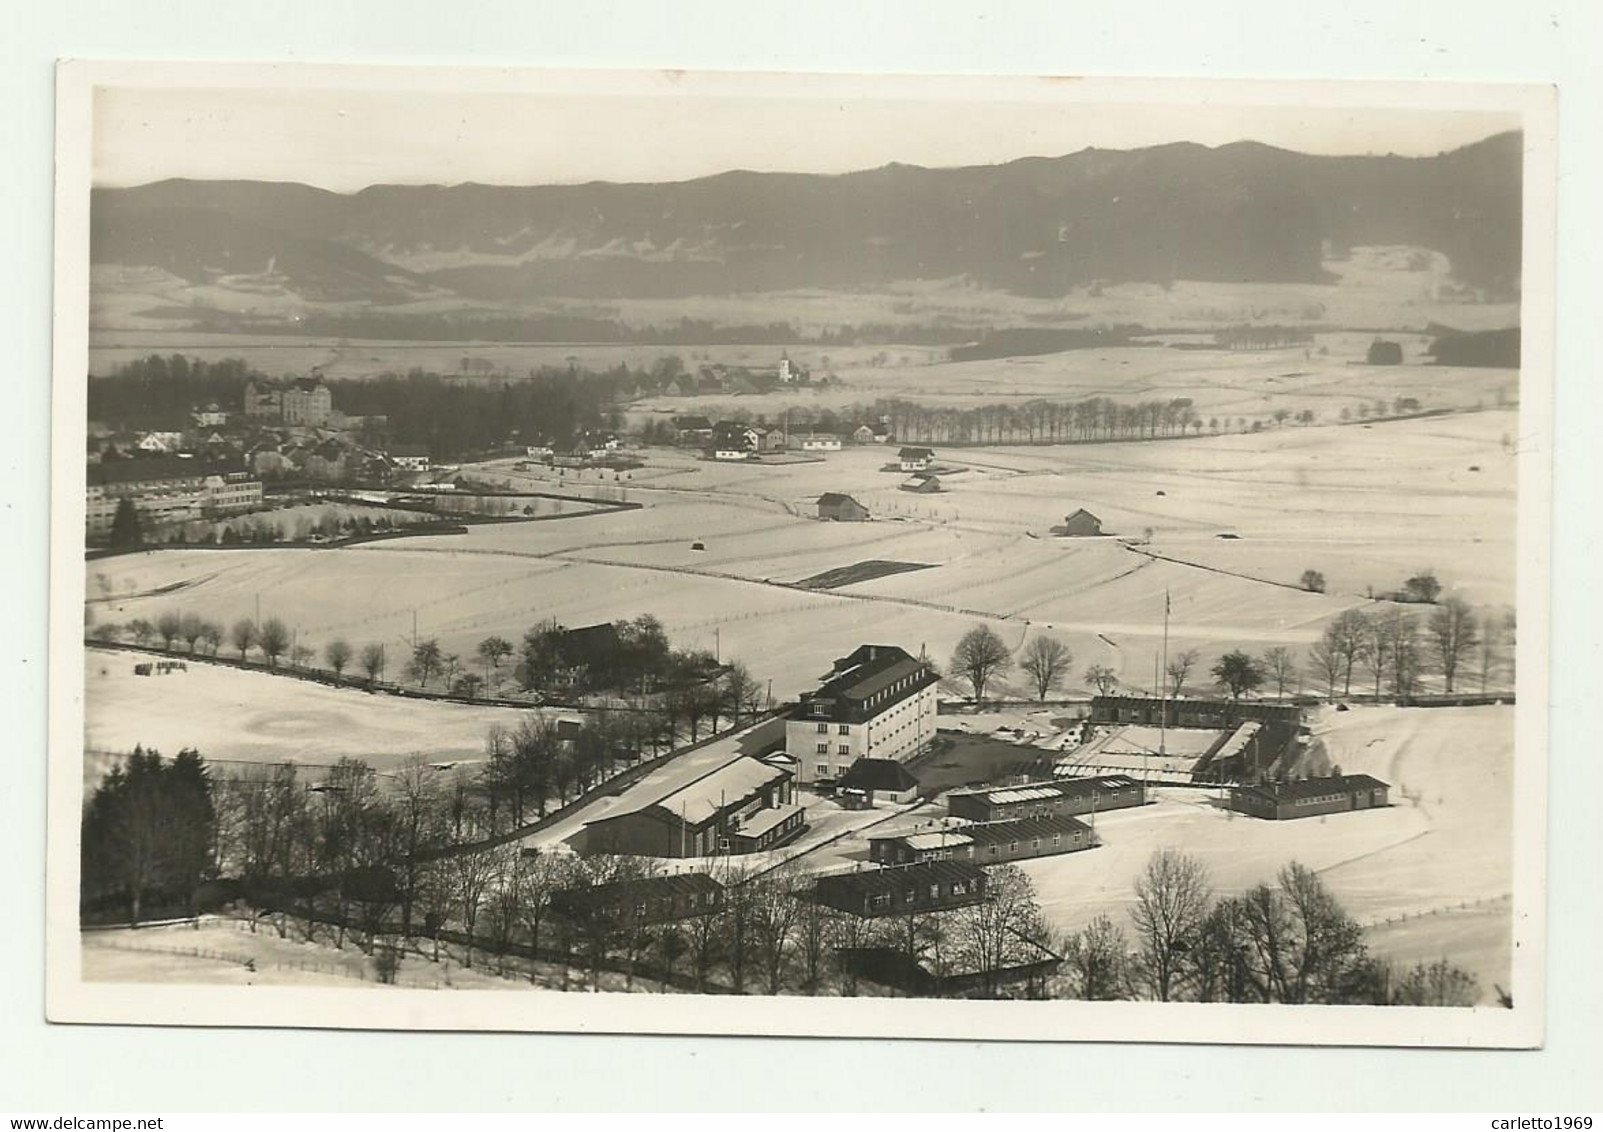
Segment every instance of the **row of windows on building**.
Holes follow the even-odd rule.
[[[892,893],[886,892],[872,895],[870,899],[870,906],[874,909],[881,909],[888,908],[891,903]],[[969,890],[967,882],[954,882],[951,893],[954,897],[967,895]],[[905,894],[904,904],[915,904],[918,899],[918,893],[916,889],[908,889]],[[932,883],[929,887],[929,900],[940,900],[940,886]]]
[[[884,689],[871,695],[867,701],[867,706],[872,707],[903,691],[922,675],[922,672],[898,679]]]
[[[951,859],[956,855],[953,849],[948,848],[932,851],[922,856],[922,860],[930,860]],[[1000,855],[1000,844],[993,843],[987,847],[987,855],[995,857]],[[1042,838],[1033,838],[1030,844],[1031,851],[1038,851],[1042,846]],[[1060,848],[1062,843],[1062,836],[1056,834],[1051,837],[1051,844],[1053,848]],[[1020,844],[1017,840],[1008,844],[1008,850],[1010,854],[1018,852]]]

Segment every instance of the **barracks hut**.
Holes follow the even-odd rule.
[[[1389,784],[1364,774],[1305,779],[1301,781],[1250,785],[1231,788],[1230,809],[1269,820],[1283,820],[1388,806]]]

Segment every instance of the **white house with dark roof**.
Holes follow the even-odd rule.
[[[902,446],[898,453],[900,469],[905,472],[920,472],[927,471],[934,461],[934,451],[928,447],[914,446]]]

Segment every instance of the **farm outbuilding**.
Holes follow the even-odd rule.
[[[925,474],[911,477],[900,484],[898,489],[914,493],[927,494],[939,493],[943,490],[939,477]]]
[[[1285,820],[1387,806],[1389,785],[1369,775],[1359,774],[1306,779],[1301,781],[1259,784],[1235,787],[1230,792],[1230,809],[1270,820]]]
[[[1079,537],[1098,536],[1103,533],[1101,519],[1084,508],[1080,508],[1065,517],[1062,525],[1054,530],[1055,534],[1068,537]]]
[[[822,520],[839,521],[866,521],[869,517],[868,510],[851,496],[839,493],[829,492],[820,496],[817,501],[818,518]]]

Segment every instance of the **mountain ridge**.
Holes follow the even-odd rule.
[[[93,189],[91,254],[93,262],[160,267],[196,284],[231,271],[271,269],[296,289],[324,298],[381,303],[428,289],[491,302],[559,297],[673,297],[808,287],[853,288],[911,279],[966,277],[977,285],[1037,296],[1059,295],[1091,282],[1316,282],[1328,248],[1381,243],[1426,247],[1447,254],[1459,281],[1497,294],[1518,291],[1521,135],[1508,133],[1429,157],[1311,155],[1247,140],[1211,147],[1185,141],[1133,150],[1090,148],[1058,156],[1025,156],[995,165],[927,167],[896,163],[838,174],[733,170],[677,182],[590,182],[564,185],[374,184],[347,194],[290,181],[168,179],[139,186]]]

